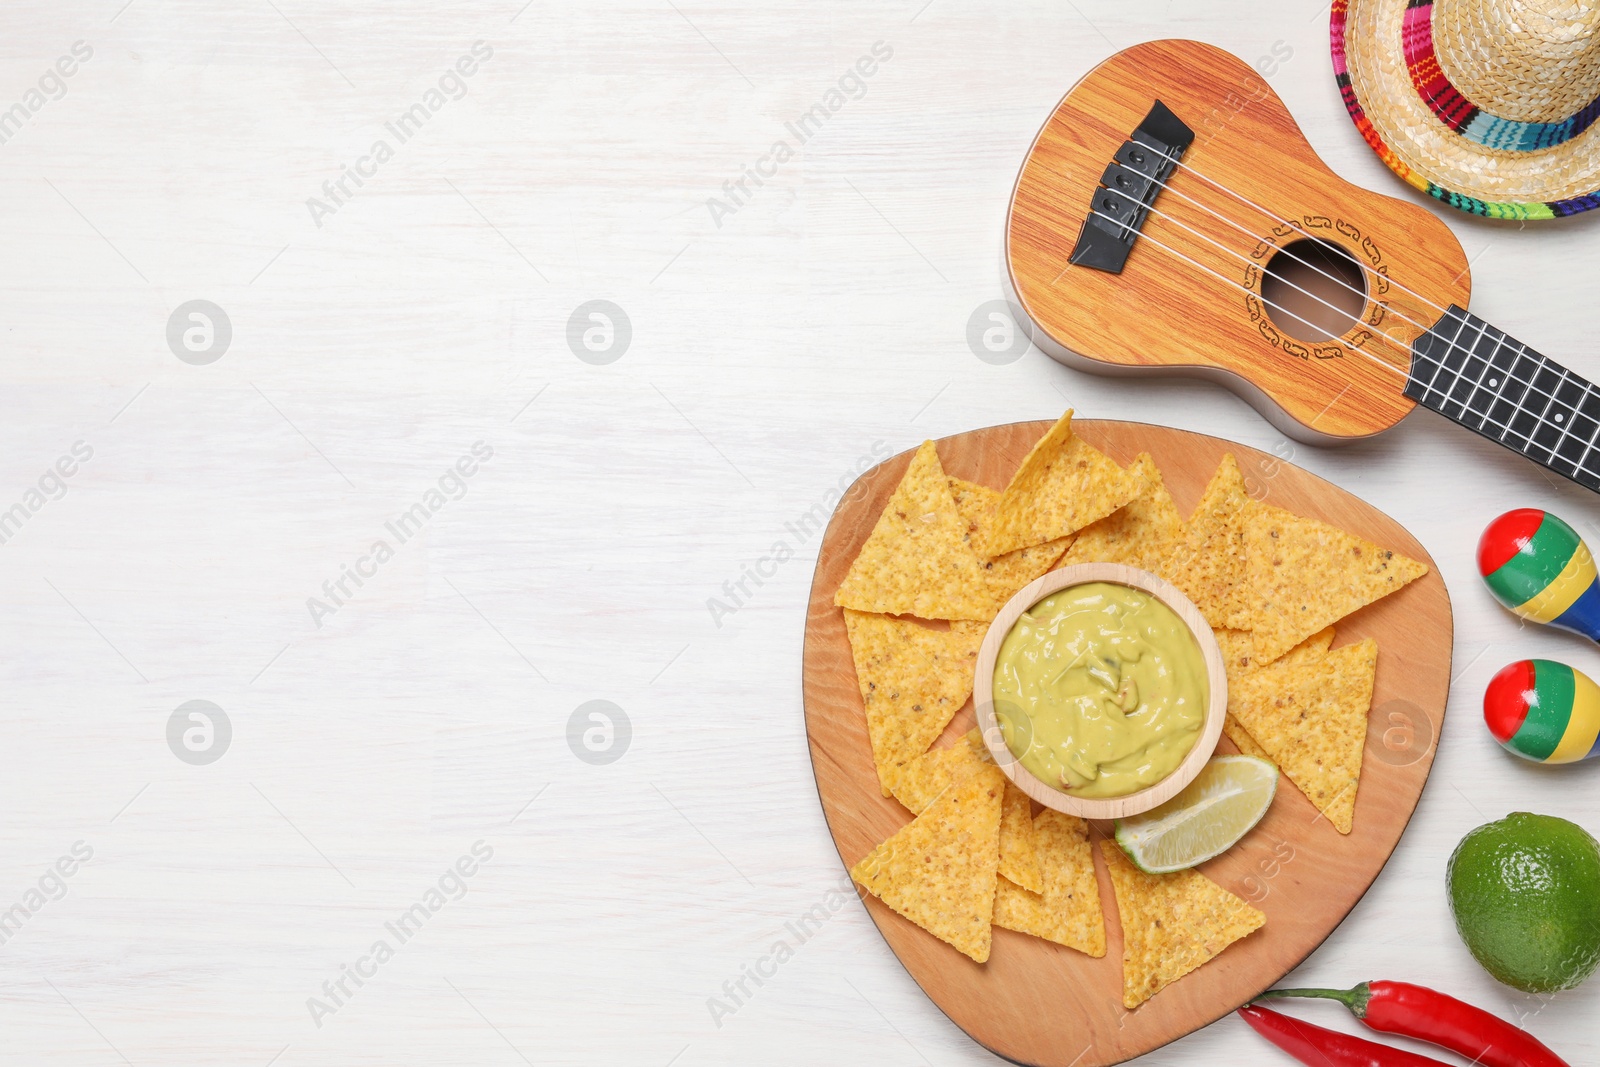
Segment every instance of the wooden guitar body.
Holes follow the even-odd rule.
[[[1315,154],[1283,104],[1254,69],[1225,51],[1194,41],[1166,40],[1137,45],[1095,67],[1064,97],[1037,137],[1020,171],[1009,210],[1006,252],[1009,280],[1040,347],[1064,363],[1101,373],[1167,372],[1216,379],[1245,397],[1286,434],[1315,443],[1338,443],[1370,436],[1396,424],[1415,406],[1403,393],[1414,339],[1439,322],[1443,307],[1467,304],[1470,284],[1466,255],[1447,225],[1422,207],[1360,188],[1336,176]],[[1158,99],[1193,131],[1194,140],[1159,192],[1119,274],[1074,263],[1070,259],[1106,168]],[[1343,334],[1315,342],[1283,331],[1261,294],[1268,264],[1283,247],[1310,236],[1337,245],[1361,265],[1366,296]]]

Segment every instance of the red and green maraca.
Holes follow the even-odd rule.
[[[1577,532],[1559,517],[1538,509],[1519,509],[1502,514],[1485,529],[1478,546],[1478,568],[1490,590],[1499,601],[1522,618],[1566,629],[1600,642],[1600,596],[1595,559]]]
[[[1517,661],[1500,670],[1490,682],[1484,697],[1484,716],[1490,731],[1500,744],[1515,755],[1534,762],[1557,764],[1574,762],[1595,756],[1600,749],[1596,742],[1600,734],[1600,687],[1580,671],[1555,661],[1538,659]]]
[[[1478,547],[1478,567],[1492,594],[1522,618],[1566,629],[1600,642],[1600,580],[1593,555],[1576,531],[1559,517],[1538,509],[1519,509],[1500,516],[1486,528]],[[1493,736],[1508,750],[1525,759],[1543,763],[1570,763],[1600,754],[1600,687],[1581,672],[1553,660],[1521,660],[1502,669],[1490,683],[1484,698],[1485,719]]]

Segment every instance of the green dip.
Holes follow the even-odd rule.
[[[1072,795],[1089,798],[1119,797],[1152,785],[1176,769],[1197,740],[1206,715],[1208,680],[1206,665],[1196,639],[1175,612],[1149,593],[1113,583],[1093,582],[1067,588],[1036,603],[1020,617],[1001,644],[993,677],[993,701],[1007,746],[1032,775]]]

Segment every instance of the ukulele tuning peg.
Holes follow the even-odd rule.
[[[1491,733],[1506,750],[1523,759],[1542,764],[1563,764],[1593,758],[1600,749],[1595,743],[1600,733],[1600,688],[1584,673],[1556,661],[1536,659],[1518,661],[1501,669],[1490,682],[1484,694],[1484,718]]]
[[[1477,566],[1492,595],[1513,612],[1528,620],[1576,632],[1600,643],[1600,590],[1595,559],[1584,541],[1568,523],[1551,513],[1536,509],[1519,509],[1502,514],[1487,526],[1478,543]]]

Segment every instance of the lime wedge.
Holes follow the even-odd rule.
[[[1183,791],[1150,812],[1117,821],[1116,840],[1137,867],[1148,873],[1168,873],[1196,866],[1228,850],[1258,824],[1272,803],[1278,782],[1278,768],[1268,760],[1242,754],[1215,757]]]

